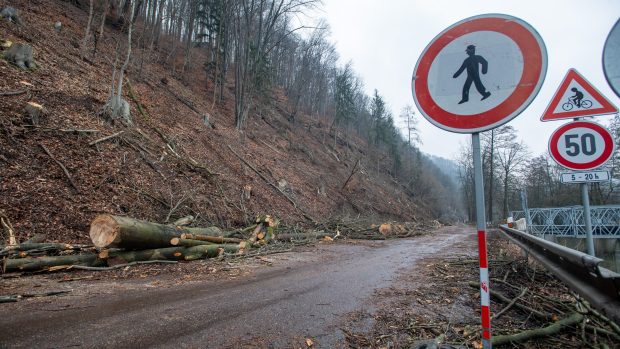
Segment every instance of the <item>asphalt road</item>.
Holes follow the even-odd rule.
[[[346,314],[367,307],[375,290],[390,286],[399,271],[424,266],[415,264],[424,257],[449,254],[458,249],[455,245],[474,233],[473,229],[445,228],[434,234],[415,238],[353,244],[323,244],[313,251],[268,256],[273,262],[273,266],[255,270],[247,277],[232,280],[195,282],[167,288],[134,289],[129,292],[118,291],[104,294],[85,294],[72,300],[73,303],[57,311],[52,311],[31,307],[26,311],[15,311],[15,306],[0,305],[0,348],[65,348],[69,347],[102,348],[206,348],[237,347],[240,341],[259,338],[273,348],[290,347],[293,338],[312,338],[320,348],[338,347],[344,342],[339,327]]]

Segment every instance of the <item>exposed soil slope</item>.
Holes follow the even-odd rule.
[[[197,215],[199,224],[213,224],[225,227],[244,224],[258,213],[269,213],[289,223],[319,221],[361,215],[371,215],[404,220],[427,219],[425,211],[388,176],[373,169],[363,169],[342,189],[357,159],[366,156],[367,144],[347,134],[347,141],[325,138],[329,122],[325,117],[301,116],[293,123],[286,121],[286,97],[274,90],[272,103],[252,109],[245,132],[234,129],[234,102],[229,81],[223,102],[211,108],[213,90],[201,68],[204,59],[198,49],[193,54],[194,69],[183,79],[176,76],[182,64],[180,56],[178,66],[162,65],[168,52],[156,52],[155,57],[142,57],[140,49],[134,49],[133,60],[127,75],[132,87],[125,86],[124,98],[130,102],[134,127],[104,121],[98,114],[108,98],[114,57],[113,39],[123,44],[127,40],[116,28],[106,27],[104,44],[100,43],[98,55],[80,59],[79,48],[87,20],[87,12],[63,1],[4,1],[0,6],[10,5],[20,10],[24,24],[20,26],[0,20],[0,39],[32,44],[39,68],[31,72],[23,71],[0,59],[0,92],[26,90],[22,95],[0,95],[0,207],[13,224],[21,241],[37,233],[46,234],[48,241],[82,242],[87,240],[88,225],[96,214],[109,213],[162,222],[190,214]],[[28,100],[42,105],[47,109],[37,126],[33,128],[23,110]],[[121,136],[90,146],[90,142],[124,130]],[[263,175],[264,180],[234,154],[231,148]],[[216,127],[212,130],[202,121],[205,113]],[[61,131],[66,129],[97,130],[93,133]],[[77,189],[73,187],[59,163],[64,165]],[[52,24],[62,22],[62,30],[57,32]],[[144,113],[139,112],[136,101],[142,105]],[[289,195],[295,205],[276,188]],[[131,89],[136,99],[128,96]]]

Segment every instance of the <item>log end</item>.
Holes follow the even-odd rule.
[[[110,246],[115,240],[120,231],[119,225],[116,221],[113,216],[109,215],[99,215],[91,222],[90,231],[90,237],[95,247],[102,248]]]

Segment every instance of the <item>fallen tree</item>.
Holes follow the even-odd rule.
[[[20,244],[5,246],[0,246],[0,256],[9,256],[18,255],[19,257],[23,257],[28,256],[34,253],[41,253],[53,251],[85,250],[93,246],[81,245],[74,245],[62,243],[38,243],[26,242]]]
[[[237,245],[227,244],[217,245],[213,244],[188,247],[172,247],[134,251],[107,251],[97,254],[89,254],[45,257],[33,257],[5,260],[5,264],[4,268],[6,272],[48,270],[55,267],[65,266],[69,268],[73,266],[96,267],[107,267],[122,264],[145,261],[160,261],[164,260],[173,261],[189,261],[216,257],[224,253],[243,253],[245,242]]]
[[[134,262],[139,261],[159,260],[186,261],[216,257],[223,253],[238,253],[241,249],[240,245],[226,244],[222,245],[204,244],[190,247],[180,247],[182,246],[134,251],[112,251],[107,254],[106,259],[109,266]]]
[[[98,258],[97,254],[85,254],[81,255],[54,256],[46,257],[32,257],[12,259],[5,259],[4,269],[6,272],[25,271],[32,271],[45,270],[54,267],[64,265],[102,266],[105,266],[105,261]]]

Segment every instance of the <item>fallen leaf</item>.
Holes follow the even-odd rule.
[[[312,347],[314,344],[315,343],[311,340],[313,339],[307,338],[306,339],[306,344],[308,347]]]

